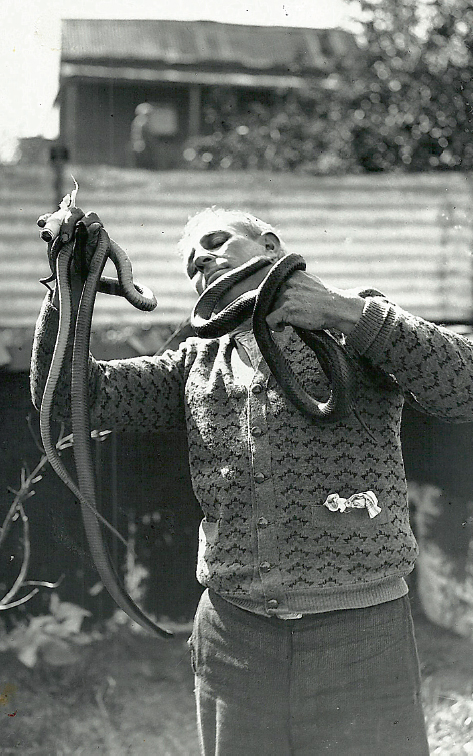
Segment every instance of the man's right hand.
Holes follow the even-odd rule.
[[[60,232],[54,241],[48,244],[48,258],[51,271],[54,277],[56,270],[56,261],[62,246],[73,239],[74,248],[70,272],[70,280],[74,307],[78,302],[83,284],[87,276],[91,260],[95,252],[100,231],[103,225],[98,215],[93,212],[84,213],[80,208],[74,207],[69,209],[61,225]],[[58,293],[56,285],[53,298],[53,305],[58,306]],[[37,222],[46,221],[51,214],[45,214]]]

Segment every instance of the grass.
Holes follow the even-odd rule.
[[[473,639],[462,638],[427,621],[422,615],[417,615],[415,622],[423,685],[423,699],[428,731],[431,756],[467,756],[473,753]]]
[[[32,669],[28,669],[10,655],[0,654],[3,699],[0,692],[0,715],[3,719],[0,752],[5,756],[12,754],[26,756],[87,756],[98,753],[110,756],[124,756],[130,754],[141,756],[197,756],[192,674],[190,670],[186,640],[189,633],[179,633],[170,641],[157,642],[151,637],[134,634],[124,629],[108,639],[83,648],[80,659],[76,664],[60,667],[50,667],[40,662]]]
[[[62,667],[50,667],[41,663],[31,670],[21,665],[14,656],[0,654],[1,675],[0,714],[2,718],[1,754],[19,756],[88,756],[97,753],[113,756],[197,756],[192,674],[190,668],[186,641],[188,633],[177,633],[173,640],[161,642],[123,629],[109,639],[83,648],[79,663]],[[473,642],[435,626],[416,613],[415,620],[423,682],[423,696],[432,756],[461,756],[473,753]]]

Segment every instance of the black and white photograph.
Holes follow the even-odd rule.
[[[0,754],[14,756],[473,756],[473,7],[470,0],[175,0],[4,0],[0,5],[0,99]]]

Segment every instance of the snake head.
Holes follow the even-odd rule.
[[[100,232],[103,227],[103,223],[95,212],[88,212],[82,216],[76,224],[75,231],[75,239],[74,252],[72,262],[72,268],[73,272],[79,274],[84,281],[87,276],[89,266],[96,249]]]

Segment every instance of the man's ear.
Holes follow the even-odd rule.
[[[269,231],[262,234],[262,241],[265,247],[266,253],[272,257],[279,257],[281,250],[281,242],[278,236],[273,232]]]

